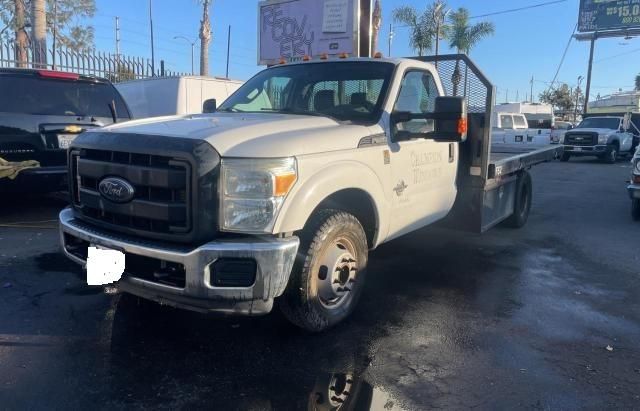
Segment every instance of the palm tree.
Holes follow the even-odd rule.
[[[209,16],[209,8],[213,0],[199,0],[203,7],[203,16],[200,27],[199,36],[201,41],[200,62],[200,75],[204,76],[208,75],[209,59],[209,45],[211,41],[211,24]]]
[[[640,74],[638,74],[635,78],[635,89],[636,91],[640,91]]]
[[[450,13],[449,18],[450,23],[447,34],[450,42],[450,47],[458,50],[459,53],[464,53],[468,55],[473,48],[482,40],[495,33],[495,27],[493,23],[489,22],[482,22],[472,25],[469,24],[469,11],[465,8],[460,7],[457,11]],[[457,95],[457,90],[458,84],[461,80],[461,76],[459,68],[459,60],[455,68],[452,79],[453,83],[454,95]],[[465,81],[465,95],[466,93],[466,79]]]
[[[378,50],[378,41],[379,33],[382,22],[382,9],[380,4],[380,0],[376,0],[373,11],[372,16],[372,30],[371,51],[370,55],[373,57]]]
[[[432,49],[433,45],[433,33],[434,35],[432,16],[426,11],[421,14],[413,7],[409,6],[403,6],[393,10],[393,21],[407,25],[411,29],[410,42],[410,46],[417,52],[419,56],[423,56],[426,51]]]
[[[33,59],[34,67],[39,68],[47,68],[47,30],[46,7],[46,0],[31,0],[32,35]]]

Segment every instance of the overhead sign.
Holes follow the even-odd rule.
[[[640,0],[580,0],[580,7],[578,25],[578,31],[583,32],[592,32],[615,29],[628,29],[640,27]]]
[[[273,64],[284,58],[290,61],[303,58],[304,56],[335,55],[347,53],[353,56],[359,55],[360,47],[359,20],[361,0],[265,0],[259,3],[259,25],[258,64],[263,65]],[[366,2],[371,0],[362,0]]]

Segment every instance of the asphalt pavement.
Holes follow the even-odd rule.
[[[640,409],[640,224],[632,222],[625,184],[631,169],[626,161],[611,166],[587,159],[573,159],[568,163],[553,162],[533,169],[534,201],[530,221],[521,231],[498,227],[481,236],[428,228],[382,246],[371,254],[367,283],[361,303],[352,318],[336,328],[319,335],[307,334],[289,325],[277,312],[262,318],[216,318],[147,303],[126,296],[106,294],[102,288],[86,286],[81,269],[60,255],[54,219],[64,204],[63,196],[18,201],[3,195],[0,211],[0,409],[48,409],[201,408],[227,410],[382,409]]]

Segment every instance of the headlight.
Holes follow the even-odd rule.
[[[639,175],[640,175],[640,158],[638,158],[634,160],[634,164],[633,173]]]
[[[599,135],[598,138],[598,144],[606,144],[608,142],[609,136],[607,135]]]
[[[221,229],[227,231],[253,233],[267,233],[271,231],[285,198],[297,180],[297,170],[295,158],[286,158],[282,159],[222,159],[221,188]]]

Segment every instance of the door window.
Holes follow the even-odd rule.
[[[410,71],[405,74],[402,82],[398,98],[394,108],[394,112],[409,112],[413,114],[422,114],[433,113],[435,109],[435,101],[438,96],[438,90],[435,81],[429,72],[421,71]],[[425,133],[434,131],[434,120],[430,119],[414,119],[407,122],[399,123],[395,125],[396,128],[395,133],[409,132],[407,133]]]

